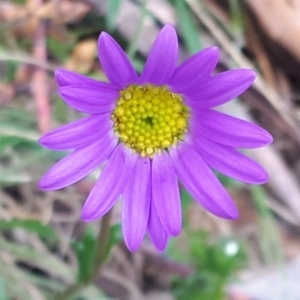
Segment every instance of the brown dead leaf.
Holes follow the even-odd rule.
[[[8,2],[2,3],[0,2],[0,29],[2,24],[3,25],[12,29],[14,33],[17,37],[24,37],[33,38],[37,30],[40,20],[43,19],[49,20],[56,24],[60,24],[76,22],[85,16],[91,9],[87,4],[79,2],[73,2],[69,0],[49,1],[45,3],[39,8],[35,5],[35,0],[28,0],[26,5],[19,5]]]
[[[0,82],[0,106],[2,106],[8,103],[13,97],[15,93],[15,91],[12,85]]]
[[[293,1],[293,4],[289,1],[283,0],[247,0],[247,3],[258,19],[259,22],[269,37],[275,41],[287,50],[299,60],[300,60],[300,20],[299,16],[300,10],[300,5],[299,1]]]
[[[32,75],[34,71],[34,67],[30,65],[26,64],[22,64],[24,65],[20,65],[16,73],[15,79],[14,80],[14,84],[17,88],[20,86],[27,85],[29,84],[32,77]]]
[[[9,22],[13,22],[19,20],[24,20],[28,16],[28,12],[25,8],[24,10],[24,6],[17,5],[7,2],[3,3],[0,3],[0,21]]]
[[[61,0],[59,1],[50,1],[45,4],[38,10],[36,15],[40,18],[51,20],[56,23],[69,23],[76,22],[80,20],[89,12],[91,8],[87,4],[79,2],[75,2],[67,0]]]
[[[35,32],[38,25],[38,19],[33,16],[26,6],[18,5],[7,2],[8,3],[0,3],[0,23],[4,24],[13,30],[14,34],[18,37],[25,36],[31,38],[33,37]]]
[[[69,33],[65,25],[64,24],[52,23],[48,25],[48,35],[55,40],[62,43],[69,44],[73,42],[74,40],[73,36],[70,34]]]
[[[93,39],[86,39],[86,40],[79,42],[73,52],[71,56],[67,61],[65,64],[65,68],[81,73],[87,73],[92,67],[94,60],[96,56],[97,48],[97,41]]]

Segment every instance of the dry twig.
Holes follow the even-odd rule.
[[[32,93],[37,105],[38,121],[38,125],[40,133],[46,133],[50,128],[50,108],[48,96],[47,83],[46,84],[47,76],[45,70],[41,69],[36,69],[33,75],[31,89]],[[46,54],[45,22],[40,20],[37,28],[35,38],[34,37],[33,55],[36,59],[36,60],[44,62],[46,61],[47,53]],[[33,0],[32,5],[36,8],[42,6],[42,0]]]

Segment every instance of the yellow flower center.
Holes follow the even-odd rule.
[[[179,140],[183,140],[184,136],[188,129],[190,113],[188,107],[184,104],[180,95],[173,93],[165,86],[154,86],[150,85],[142,86],[136,86],[132,85],[121,91],[121,95],[117,102],[117,106],[111,116],[114,123],[114,129],[121,142],[140,154],[143,157],[148,156],[152,158],[154,154],[159,152],[163,149],[167,149],[171,146],[176,146]]]

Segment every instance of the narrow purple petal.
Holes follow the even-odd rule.
[[[178,55],[178,40],[177,35],[175,29],[172,25],[168,24],[163,27],[159,33],[154,43],[150,52],[143,71],[140,78],[140,84],[150,83],[158,85],[167,83],[174,71],[177,63]]]
[[[99,38],[98,43],[98,50],[101,63],[103,69],[107,77],[111,83],[119,87],[124,88],[130,84],[137,83],[138,77],[136,72],[129,59],[125,53],[119,45],[110,35],[105,32],[102,32]]]
[[[149,218],[150,206],[150,198],[151,194],[150,185],[150,158],[138,158],[135,167],[128,180],[123,193],[122,202],[122,222],[124,239],[128,249],[133,252],[139,248],[143,240],[147,227]]]
[[[119,146],[114,150],[112,154],[109,158],[106,165],[103,170],[99,178],[88,197],[83,207],[81,217],[84,222],[89,222],[101,217],[109,211],[113,206],[116,202],[118,198],[122,193],[129,175],[131,174],[133,162],[133,156],[131,152],[124,148],[123,144],[119,144]]]
[[[108,87],[113,88],[117,91],[117,87],[115,87],[111,84],[106,82],[101,82],[83,75],[74,72],[69,70],[63,69],[57,69],[55,72],[55,76],[57,83],[60,87],[64,86],[77,85],[81,85],[97,87],[104,87],[104,88]]]
[[[166,151],[163,151],[161,155],[156,155],[152,162],[152,195],[154,204],[158,215],[166,231],[171,235],[176,236],[180,233],[181,227],[181,218],[182,220],[181,211],[180,194],[176,174],[169,155]]]
[[[152,200],[151,205],[148,226],[148,233],[150,238],[152,242],[159,251],[164,251],[167,245],[168,239],[168,235],[163,226],[159,218],[153,202]]]
[[[215,169],[228,176],[247,183],[254,184],[262,184],[268,182],[268,175],[266,171],[258,164],[254,161],[233,148],[219,144],[198,135],[194,140],[192,144],[193,148],[199,153],[204,161],[211,167]]]
[[[43,146],[53,150],[67,150],[85,147],[90,144],[95,142],[103,137],[112,127],[109,114],[104,114],[102,115],[92,115],[74,122],[69,123],[54,130],[49,132],[39,139],[39,143]]]
[[[216,47],[209,47],[195,54],[189,58],[178,67],[176,69],[173,75],[168,83],[172,88],[174,92],[180,93],[184,93],[189,90],[193,90],[199,86],[199,85],[209,79],[211,74],[215,68],[218,62],[219,56],[219,49]]]
[[[272,136],[265,130],[255,124],[212,110],[205,110],[196,112],[191,123],[191,126],[202,135],[209,139],[222,144],[236,148],[256,148],[268,145],[273,141]]]
[[[251,86],[255,79],[256,74],[253,70],[247,69],[237,69],[220,73],[212,77],[192,90],[186,91],[186,95],[188,103],[192,108],[197,109],[211,108],[223,104],[240,95]]]
[[[114,109],[116,101],[119,97],[119,93],[114,89],[108,86],[106,87],[94,87],[83,85],[73,85],[71,86],[60,87],[58,91],[60,95],[66,103],[75,109],[82,112],[90,114],[99,114],[108,112]]]
[[[238,218],[238,212],[232,200],[224,188],[211,170],[203,160],[192,147],[185,143],[181,143],[177,149],[172,149],[170,152],[172,161],[178,176],[185,187],[198,202],[207,210],[214,215],[227,219],[234,219]]]
[[[102,164],[107,158],[115,147],[117,143],[117,139],[114,137],[112,132],[110,132],[100,140],[88,146],[76,150],[61,160],[52,167],[42,178],[39,183],[39,188],[46,190],[54,190],[66,187],[80,180]]]

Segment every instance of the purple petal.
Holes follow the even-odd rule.
[[[152,200],[150,214],[149,216],[148,229],[149,236],[152,242],[159,251],[164,251],[166,247],[168,240],[168,236],[159,218],[153,202]]]
[[[259,165],[254,161],[233,148],[219,144],[198,135],[194,140],[192,145],[194,149],[198,152],[206,163],[211,167],[215,169],[228,176],[247,183],[254,184],[262,184],[268,182],[268,175],[266,171]]]
[[[171,158],[178,176],[185,187],[198,202],[207,210],[214,215],[227,219],[234,219],[238,218],[238,212],[232,200],[224,188],[211,170],[196,151],[187,144],[183,143],[176,149],[172,149],[170,152]]]
[[[176,69],[173,75],[168,83],[172,88],[174,92],[180,93],[184,93],[189,90],[192,90],[196,88],[202,83],[208,79],[215,68],[218,62],[219,56],[219,49],[216,47],[209,47],[195,54],[188,59],[184,62],[178,67]]]
[[[196,112],[191,123],[191,126],[202,135],[209,139],[225,145],[237,148],[255,148],[265,146],[271,143],[273,140],[272,136],[265,130],[255,124],[212,110],[204,110]]]
[[[68,150],[72,149],[81,148],[95,142],[103,137],[112,127],[109,114],[105,114],[101,115],[92,115],[77,121],[67,124],[49,132],[39,139],[39,143],[43,146],[53,150]]]
[[[100,114],[104,113],[109,112],[114,109],[116,101],[119,97],[119,93],[114,89],[108,86],[106,87],[94,87],[83,85],[73,85],[71,86],[60,87],[58,91],[60,95],[68,105],[79,111],[90,114]]]
[[[127,181],[123,194],[122,201],[122,219],[124,239],[128,249],[133,252],[139,248],[143,240],[147,227],[149,218],[150,206],[150,192],[151,194],[150,185],[150,162],[149,158],[138,158],[134,169]]]
[[[158,215],[166,231],[171,235],[176,236],[180,233],[181,227],[181,209],[180,196],[177,178],[172,162],[167,152],[163,151],[161,155],[156,155],[152,162],[152,195],[154,204]]]
[[[55,72],[55,77],[57,82],[60,87],[64,86],[77,85],[81,85],[97,87],[104,88],[108,87],[113,88],[117,91],[117,87],[114,87],[111,83],[101,82],[85,76],[65,69],[57,69]]]
[[[102,32],[99,38],[98,43],[98,47],[99,55],[102,67],[107,77],[111,83],[119,87],[124,88],[130,84],[137,83],[138,77],[136,72],[129,59],[125,53],[116,41],[108,34],[106,32]]]
[[[83,207],[81,217],[84,222],[89,222],[101,217],[107,213],[113,206],[116,202],[118,198],[122,193],[129,175],[131,173],[133,160],[133,156],[131,152],[124,148],[123,144],[119,144],[119,146],[117,147],[109,158],[106,165],[103,170],[99,178],[88,197]]]
[[[163,27],[159,33],[153,45],[140,78],[140,84],[150,83],[158,85],[165,84],[169,80],[173,73],[175,69],[177,63],[178,53],[178,40],[177,35],[175,29],[172,25],[168,24]]]
[[[247,69],[237,69],[223,72],[212,77],[192,90],[186,92],[186,94],[188,105],[195,109],[199,109],[210,108],[223,104],[240,95],[251,86],[255,79],[256,74],[253,70]]]
[[[102,164],[107,158],[115,147],[117,143],[117,140],[114,136],[112,132],[110,132],[100,140],[88,146],[76,150],[61,160],[50,169],[42,178],[39,183],[39,188],[46,190],[54,190],[66,187],[80,180]]]

